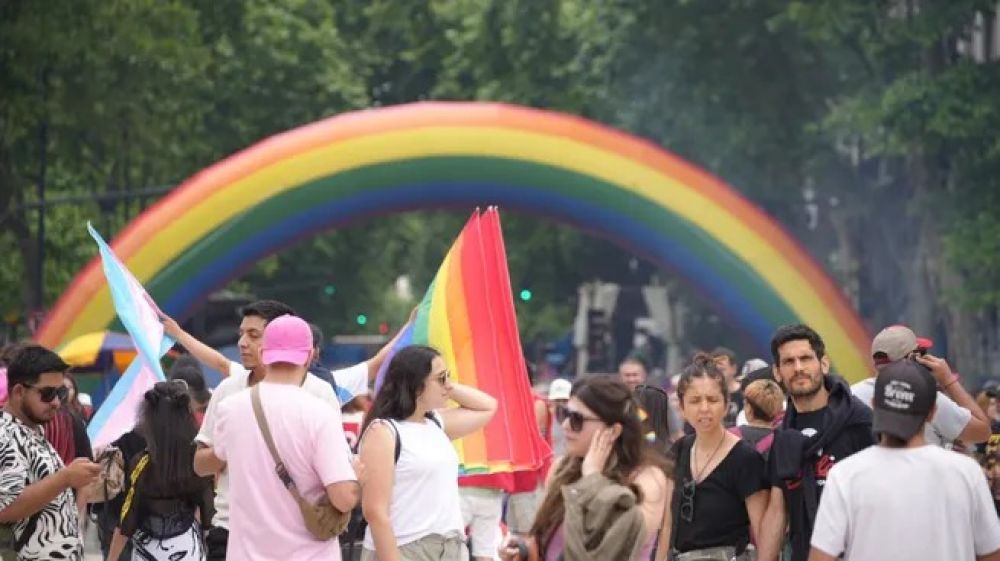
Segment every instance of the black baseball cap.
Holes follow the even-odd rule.
[[[772,368],[769,366],[765,366],[751,371],[745,375],[741,381],[741,391],[745,392],[750,383],[759,380],[768,380],[775,381],[775,379]]]
[[[883,433],[908,441],[921,430],[925,421],[935,404],[937,392],[935,380],[927,368],[913,360],[901,360],[882,367],[877,375],[873,400],[873,430],[876,434]]]

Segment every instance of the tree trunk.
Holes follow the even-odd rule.
[[[23,310],[32,310],[38,291],[43,289],[34,277],[37,269],[37,244],[28,225],[26,213],[23,209],[24,199],[24,185],[20,185],[13,168],[13,163],[9,147],[0,145],[0,214],[3,218],[0,222],[0,229],[10,232],[16,241],[23,268],[21,279],[20,292]]]
[[[977,314],[963,308],[957,297],[961,290],[962,280],[960,275],[947,261],[941,233],[932,201],[935,193],[939,195],[949,191],[949,184],[954,181],[954,174],[944,170],[933,158],[923,155],[911,160],[916,199],[921,207],[918,213],[919,233],[913,276],[909,284],[913,325],[917,332],[929,334],[937,339],[935,347],[936,354],[945,354],[953,369],[966,372],[969,377],[977,377],[988,371],[984,352],[986,339],[980,336],[983,330]]]

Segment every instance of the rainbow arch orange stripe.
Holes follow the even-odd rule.
[[[184,316],[203,298],[257,260],[305,236],[360,219],[417,208],[498,206],[538,213],[609,238],[677,273],[752,337],[763,355],[775,326],[795,321],[807,322],[822,334],[836,367],[849,379],[860,379],[869,373],[867,330],[829,277],[773,219],[717,178],[646,141],[578,117],[503,104],[429,102],[348,113],[276,135],[198,173],[131,223],[111,244],[118,255],[168,313]],[[36,338],[54,347],[80,334],[106,328],[115,318],[109,295],[96,259],[80,272],[52,310]]]

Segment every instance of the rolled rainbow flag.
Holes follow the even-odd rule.
[[[460,475],[513,472],[538,469],[552,452],[539,433],[534,414],[532,393],[519,337],[498,210],[492,207],[483,212],[475,211],[451,247],[419,306],[413,323],[405,327],[391,354],[410,344],[426,344],[438,350],[458,382],[479,388],[498,399],[498,412],[486,427],[455,442],[460,460]],[[391,355],[385,362],[376,380],[376,391],[380,387]]]

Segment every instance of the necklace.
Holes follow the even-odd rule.
[[[696,469],[697,473],[695,477],[695,481],[698,482],[702,481],[702,476],[707,468],[711,463],[715,456],[721,448],[726,439],[725,432],[714,450],[700,470]],[[697,469],[697,446],[693,445],[693,459]]]

